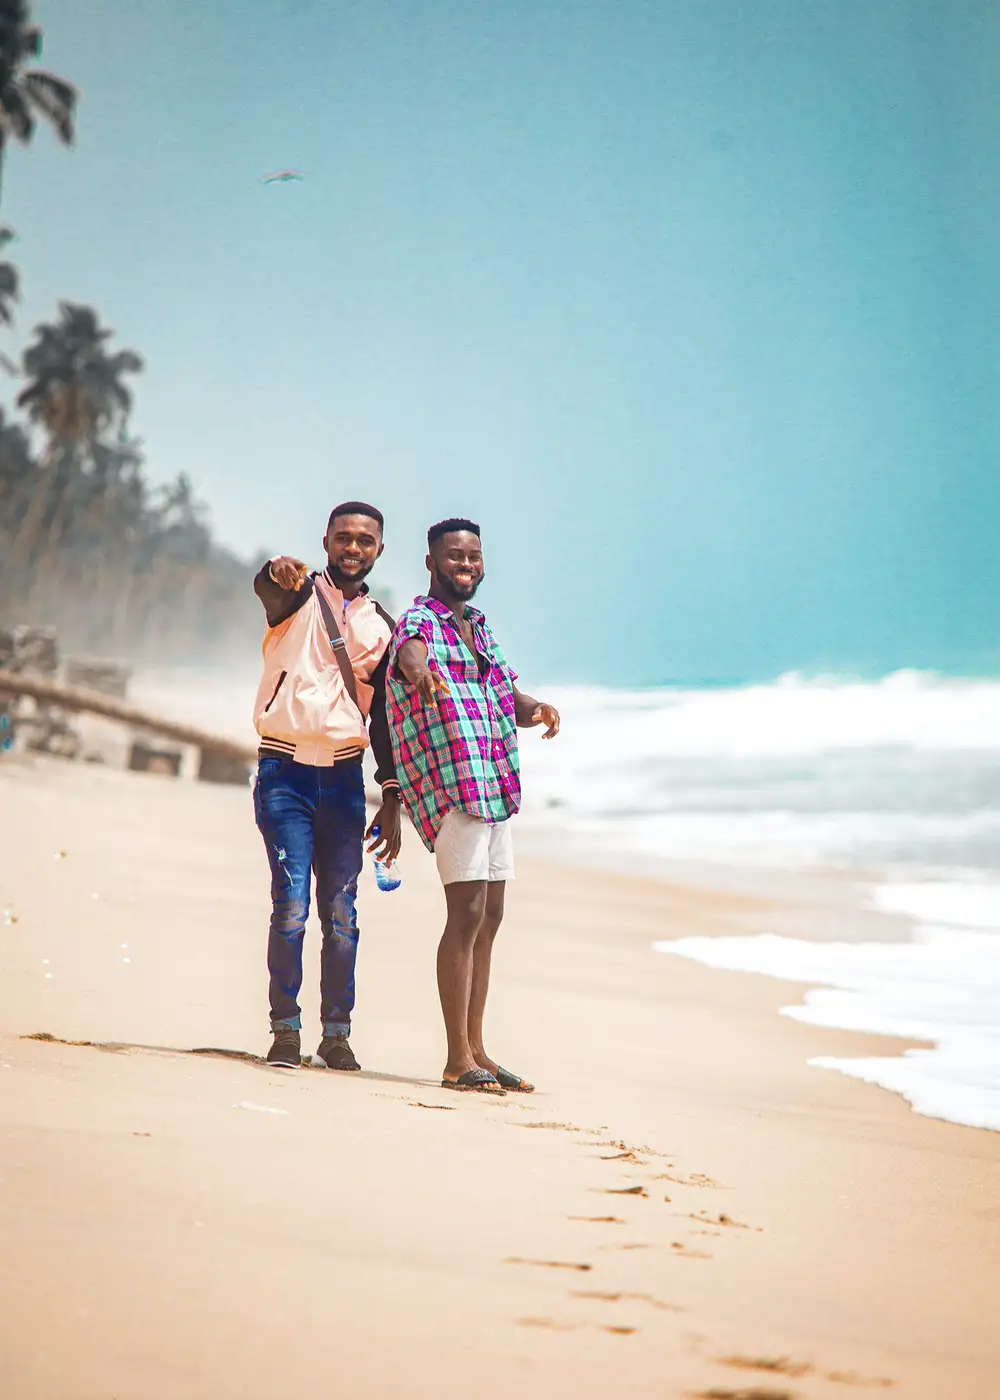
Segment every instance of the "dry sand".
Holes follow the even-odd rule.
[[[767,924],[765,902],[524,862],[498,946],[490,1020],[492,1054],[539,1083],[539,1093],[496,1101],[441,1091],[442,1041],[432,968],[443,903],[430,865],[411,833],[404,852],[404,888],[388,897],[364,881],[355,1047],[366,1069],[360,1075],[274,1070],[243,1060],[189,1052],[203,1046],[259,1054],[266,1048],[267,871],[246,792],[47,762],[5,759],[0,767],[0,902],[18,921],[0,924],[0,1395],[5,1400],[252,1400],[295,1393],[352,1397],[737,1397],[741,1400],[887,1395],[994,1400],[1000,1393],[1000,1137],[916,1117],[896,1096],[805,1066],[810,1054],[886,1052],[887,1042],[809,1028],[774,1014],[795,992],[769,980],[713,972],[650,953],[654,938]],[[316,1025],[317,937],[308,940],[307,1025]]]

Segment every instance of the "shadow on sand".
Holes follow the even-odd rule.
[[[198,1047],[190,1048],[123,1042],[101,1042],[67,1039],[55,1036],[47,1032],[37,1032],[21,1036],[21,1040],[48,1043],[79,1048],[90,1048],[107,1053],[139,1052],[171,1056],[191,1056],[217,1058],[247,1063],[275,1073],[286,1074],[288,1069],[269,1066],[263,1057],[249,1052],[221,1047]],[[361,1070],[353,1073],[360,1080],[382,1083],[394,1083],[417,1088],[439,1088],[439,1080],[401,1076],[383,1072]],[[307,1070],[321,1068],[304,1060],[300,1068]]]

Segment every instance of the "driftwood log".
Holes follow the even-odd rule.
[[[238,764],[250,765],[255,761],[257,749],[226,737],[210,734],[191,725],[170,720],[151,714],[112,696],[78,686],[62,685],[48,679],[0,669],[0,693],[30,698],[40,703],[59,706],[67,711],[89,713],[153,733],[200,750],[203,770]],[[202,774],[212,780],[208,771]]]
[[[35,676],[30,676],[0,669],[0,695],[23,696],[44,704],[56,705],[70,711],[89,713],[158,735],[199,749],[199,780],[228,783],[240,781],[240,768],[248,770],[257,760],[257,748],[222,736],[213,735],[192,726],[152,715],[114,697],[78,686],[68,686]],[[381,799],[378,789],[368,785],[366,795],[369,805],[377,807]]]

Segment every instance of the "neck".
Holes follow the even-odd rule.
[[[452,593],[444,591],[438,581],[434,579],[431,583],[429,596],[450,609],[459,627],[465,619],[466,600],[458,598]]]

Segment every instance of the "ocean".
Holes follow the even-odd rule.
[[[555,744],[523,744],[526,816],[609,856],[643,864],[655,875],[658,861],[722,864],[763,872],[849,876],[868,909],[906,919],[905,940],[859,942],[856,927],[836,943],[780,934],[657,941],[654,952],[815,986],[783,1013],[810,1023],[930,1042],[930,1048],[866,1058],[819,1058],[814,1063],[899,1092],[919,1113],[1000,1131],[1000,682],[903,671],[876,681],[787,675],[771,684],[724,688],[633,691],[570,689],[550,695],[563,712],[563,733]]]
[[[861,941],[878,918],[854,919],[845,903],[843,940],[823,942],[787,931],[740,937],[661,939],[650,951],[811,985],[814,989],[783,1013],[807,1022],[929,1042],[929,1047],[874,1058],[818,1058],[815,1065],[863,1079],[904,1095],[918,1113],[1000,1131],[1000,681],[901,672],[876,680],[788,675],[768,684],[710,688],[630,690],[531,687],[561,707],[564,728],[555,743],[524,736],[524,824],[558,836],[560,849],[654,875],[675,862],[752,872],[759,893],[773,876],[839,875],[869,912],[895,916],[884,941]],[[136,702],[252,739],[249,714],[257,676],[199,671],[139,675],[132,689]]]

